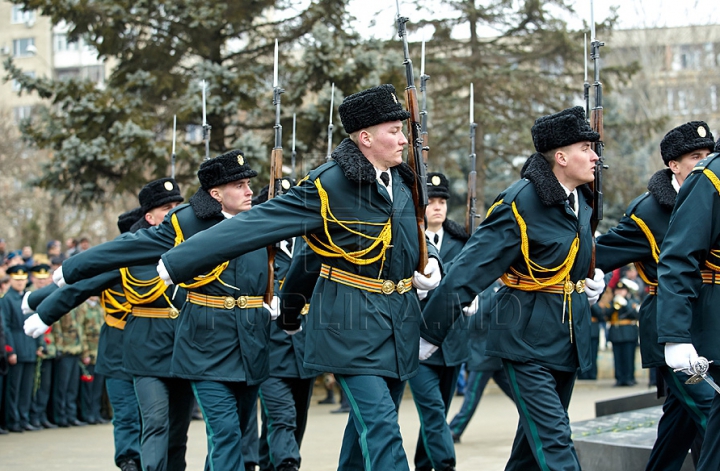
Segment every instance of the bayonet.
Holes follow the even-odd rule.
[[[202,93],[202,119],[203,139],[205,143],[205,156],[204,160],[210,160],[210,134],[211,126],[207,123],[206,112],[206,94],[207,82],[204,80],[201,81]]]
[[[176,152],[176,115],[174,115],[173,120],[173,131],[172,142],[171,165],[171,178],[175,179],[175,174]]]
[[[334,95],[334,83],[332,83],[331,90],[331,96],[329,116],[329,123],[328,127],[327,136],[328,141],[327,150],[326,161],[330,161],[332,157],[331,158],[332,144],[332,136],[334,125],[333,127]]]
[[[422,138],[423,146],[422,151],[423,159],[426,164],[429,160],[428,118],[427,103],[427,95],[426,90],[427,82],[430,78],[430,76],[425,74],[425,41],[423,38],[421,52],[421,68],[420,87],[422,102],[420,114],[421,124],[421,130],[420,134]]]
[[[466,232],[471,236],[476,228],[477,217],[476,210],[476,183],[477,179],[476,164],[476,131],[477,125],[474,119],[474,86],[472,82],[470,85],[470,110],[469,115],[470,137],[471,144],[470,151],[470,170],[468,174],[468,191],[466,221]]]
[[[293,129],[292,140],[291,163],[291,178],[293,182],[295,182],[296,176],[296,172],[295,168],[296,164],[296,115],[297,114],[293,113]]]

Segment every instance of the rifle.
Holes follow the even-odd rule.
[[[470,170],[468,176],[468,186],[467,209],[465,228],[468,234],[472,235],[476,227],[476,222],[477,218],[476,211],[476,180],[477,176],[476,167],[476,154],[475,150],[476,144],[476,131],[477,125],[474,121],[474,90],[472,82],[470,85],[470,135],[471,145],[469,159],[470,157]]]
[[[282,144],[282,127],[280,122],[281,110],[281,94],[284,93],[284,89],[280,88],[278,82],[278,42],[276,38],[275,42],[274,59],[273,90],[273,104],[275,107],[275,118],[274,133],[275,141],[270,160],[270,180],[268,188],[268,201],[276,196],[276,182],[282,178],[282,157],[283,153]],[[267,246],[268,258],[268,279],[264,299],[267,304],[271,304],[274,293],[274,261],[278,246],[276,244]],[[281,185],[278,192],[282,193],[283,189]]]
[[[201,81],[202,91],[202,114],[203,122],[202,126],[203,130],[203,139],[205,143],[205,161],[210,160],[210,134],[211,126],[207,123],[206,116],[206,92],[207,82],[204,80]]]
[[[602,174],[603,169],[608,167],[604,165],[604,132],[603,117],[602,84],[600,81],[600,47],[604,46],[605,42],[600,42],[595,36],[595,30],[593,1],[591,0],[591,57],[594,67],[594,82],[593,86],[595,94],[593,107],[590,116],[590,125],[592,129],[600,135],[600,139],[591,146],[599,158],[595,167],[595,179],[589,185],[593,193],[591,224],[591,230],[594,235],[597,228],[599,221],[603,219],[603,207]],[[594,276],[595,264],[595,247],[593,243],[593,248],[590,269],[588,273],[590,277]]]
[[[173,140],[172,144],[171,165],[171,178],[175,179],[175,173],[176,151],[175,147],[176,143],[176,115],[174,115],[173,122]]]
[[[418,231],[419,253],[418,272],[423,273],[428,261],[428,256],[425,231],[425,210],[428,203],[427,190],[426,164],[424,160],[423,151],[428,149],[424,147],[421,132],[420,114],[418,107],[417,92],[414,82],[412,63],[409,56],[409,50],[405,25],[410,18],[400,16],[399,0],[396,0],[397,12],[396,20],[399,37],[403,40],[404,64],[406,73],[407,85],[405,92],[405,98],[410,116],[407,121],[409,145],[408,150],[408,164],[416,175],[416,180],[412,190],[412,195],[415,206]]]
[[[334,96],[334,83],[332,83],[331,94],[331,99],[329,115],[329,122],[327,135],[328,141],[326,161],[330,161],[332,159],[331,155],[332,145],[333,121]]]
[[[590,97],[589,93],[590,89],[590,84],[588,81],[588,64],[587,57],[588,59],[587,38],[587,32],[584,35],[584,91],[583,95],[585,103],[585,117],[589,122],[590,116]]]

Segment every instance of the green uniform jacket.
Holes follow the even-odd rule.
[[[385,257],[362,266],[345,259],[321,255],[322,262],[332,267],[371,278],[398,281],[412,277],[418,261],[418,236],[414,208],[409,185],[414,176],[405,163],[391,169],[393,201],[377,180],[375,169],[351,140],[345,139],[333,152],[333,160],[312,171],[306,179],[283,195],[259,205],[200,234],[163,255],[165,265],[173,280],[185,280],[228,259],[295,236],[306,235],[317,245],[332,243],[348,253],[366,249],[374,242],[366,237],[377,237],[390,220],[391,236]],[[421,312],[415,289],[405,293],[376,294],[322,278],[307,278],[308,288],[314,290],[308,316],[305,361],[306,368],[342,374],[364,374],[406,379],[417,370]],[[382,254],[377,246],[361,258],[368,259]],[[342,223],[330,221],[333,216]],[[326,190],[327,199],[320,189]]]
[[[717,307],[720,303],[720,286],[716,284],[703,284],[700,269],[706,269],[705,261],[720,266],[720,259],[717,255],[720,248],[720,188],[715,186],[706,170],[720,176],[720,159],[716,152],[700,162],[684,182],[679,192],[675,208],[661,250],[658,272],[659,285],[658,294],[658,341],[662,343],[692,343],[699,354],[716,363],[720,361],[720,317],[717,313]]]
[[[672,172],[666,168],[655,173],[648,183],[648,191],[631,202],[618,225],[605,234],[596,239],[596,266],[607,273],[633,262],[648,282],[657,283],[657,260],[668,226],[671,214],[674,207],[677,194],[671,183]],[[665,366],[663,346],[658,343],[657,324],[657,296],[647,296],[640,307],[639,318],[639,329],[642,364],[644,368]],[[644,224],[647,230],[651,234],[650,238],[639,224]]]
[[[264,308],[226,310],[206,307],[186,302],[179,316],[172,359],[171,375],[189,379],[240,382],[259,384],[268,377],[268,354],[269,314]],[[220,205],[202,188],[188,202],[173,209],[159,226],[124,234],[114,240],[92,248],[63,262],[63,275],[68,283],[111,270],[139,265],[156,264],[160,256],[175,245],[177,234],[172,222],[172,215],[176,217],[183,236],[186,240],[195,234],[211,227],[224,219]],[[238,298],[242,296],[263,296],[267,281],[267,250],[262,246],[241,257],[221,258],[204,270],[193,271],[184,281],[192,281],[193,276],[205,273],[229,259],[229,264],[220,276],[222,283],[216,281],[188,291],[206,295]],[[210,255],[209,250],[219,246],[214,242],[203,246],[193,255],[204,260]],[[263,239],[259,231],[249,231]],[[238,242],[237,233],[230,239]]]
[[[592,236],[590,225],[591,210],[586,186],[578,188],[579,204],[578,217],[569,207],[566,194],[543,157],[535,153],[527,162],[523,171],[523,179],[515,183],[498,196],[490,214],[471,237],[460,254],[454,261],[424,311],[425,320],[434,328],[428,331],[428,341],[439,346],[453,322],[453,317],[436,314],[446,312],[445,306],[458,304],[466,306],[511,267],[527,276],[528,268],[521,252],[521,229],[512,208],[513,202],[526,225],[530,260],[546,268],[558,267],[566,260],[574,239],[579,236],[578,251],[570,272],[570,280],[574,282],[586,279],[591,258]],[[568,305],[563,318],[563,295],[534,291],[524,291],[506,286],[497,291],[498,314],[491,319],[486,354],[519,362],[534,361],[549,368],[560,371],[575,371],[579,366],[584,370],[590,368],[590,310],[586,294],[572,291],[573,340],[571,344]],[[540,277],[547,277],[549,273],[536,273]]]
[[[474,319],[463,316],[459,316],[440,347],[428,359],[423,361],[424,364],[434,365],[457,366],[467,361],[470,355],[469,332]],[[447,268],[461,251],[469,236],[460,225],[447,219],[443,223],[444,233],[441,248],[439,254],[443,262],[443,266]],[[425,306],[434,293],[433,289],[421,303],[421,307]]]

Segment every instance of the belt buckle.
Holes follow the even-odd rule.
[[[243,309],[247,307],[248,303],[248,297],[246,296],[241,296],[237,298],[237,304],[238,308]]]
[[[583,293],[585,290],[585,280],[580,280],[576,282],[575,289],[578,294],[579,293]]]
[[[406,286],[404,280],[400,280],[397,284],[397,288],[396,286],[397,291],[399,294],[403,294],[404,291]]]
[[[169,310],[169,318],[172,319],[176,319],[179,315],[179,311],[176,307],[172,306],[171,306]]]
[[[382,286],[381,290],[383,294],[389,295],[395,291],[396,287],[394,282],[390,280],[386,280],[382,282]]]
[[[223,301],[223,306],[224,308],[229,310],[234,308],[236,302],[234,298],[230,296],[226,296]]]
[[[575,289],[575,285],[572,281],[568,280],[564,282],[563,287],[563,291],[565,295],[568,295],[572,293]]]

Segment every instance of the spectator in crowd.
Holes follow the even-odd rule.
[[[46,253],[48,260],[52,260],[55,257],[60,257],[62,261],[65,257],[62,251],[62,245],[60,240],[52,240],[47,243],[47,248]]]
[[[67,238],[65,242],[66,250],[65,254],[67,258],[75,254],[77,250],[78,242],[75,238]]]
[[[33,255],[33,250],[31,246],[27,245],[28,246],[23,246],[21,254],[23,261],[23,262],[28,268],[32,267],[35,263]]]
[[[77,249],[75,253],[79,253],[83,252],[87,250],[91,247],[90,239],[86,236],[82,236],[79,240]]]
[[[21,265],[25,263],[20,250],[16,250],[9,252],[7,256],[5,261],[6,269],[13,266],[17,265]]]
[[[4,260],[6,256],[7,249],[6,247],[6,243],[5,239],[1,238],[0,239],[0,260]]]

